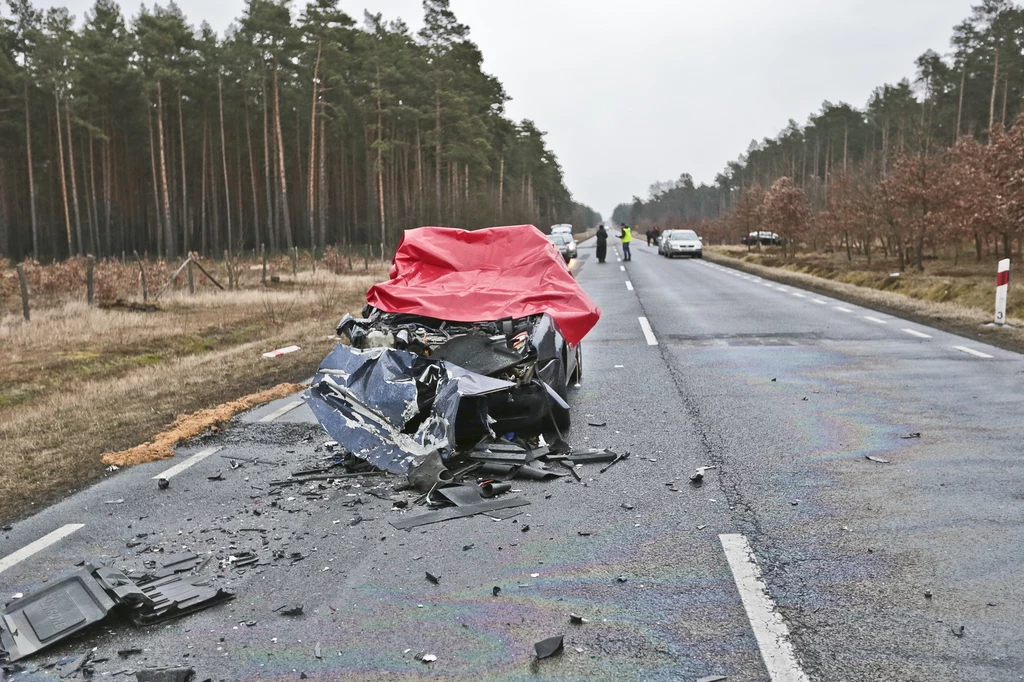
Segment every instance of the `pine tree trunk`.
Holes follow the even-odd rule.
[[[199,216],[200,224],[200,247],[201,253],[205,256],[208,252],[207,205],[207,170],[208,126],[207,110],[204,105],[201,159],[201,207]]]
[[[319,122],[319,129],[318,190],[319,196],[318,200],[319,216],[319,244],[326,249],[327,241],[328,196],[327,189],[327,166],[325,136],[326,126],[326,113],[324,109],[323,94],[321,94],[321,114]]]
[[[292,250],[294,246],[290,220],[284,157],[285,155],[281,123],[279,86],[278,79],[278,60],[275,54],[274,59],[273,86],[274,90],[275,134],[277,142],[277,152],[280,204],[280,210],[283,221],[282,225],[288,251]]]
[[[279,232],[277,225],[278,215],[274,208],[271,178],[272,170],[275,166],[271,155],[269,115],[269,106],[266,87],[266,77],[265,72],[261,79],[263,106],[264,173],[265,177],[267,213],[267,229],[271,252],[276,253],[278,249],[277,239]]]
[[[993,129],[995,120],[995,107],[997,94],[999,74],[1000,52],[1000,47],[997,43],[995,54],[995,60],[993,78],[993,82],[990,103],[990,114],[988,130],[989,134],[989,138],[991,141],[991,133]]]
[[[84,255],[84,247],[80,211],[77,192],[77,176],[75,166],[73,147],[73,139],[70,118],[70,111],[69,100],[65,99],[65,122],[67,131],[68,147],[68,160],[71,191],[72,206],[75,218],[75,228],[78,251],[78,256]]]
[[[180,87],[178,90],[178,109],[181,167],[182,214],[181,220],[183,236],[183,246],[185,254],[191,254],[191,228],[189,223],[186,160],[185,139],[183,123],[182,100],[182,95]]]
[[[111,136],[108,132],[105,136],[103,144],[103,159],[102,163],[103,175],[104,226],[104,239],[106,252],[109,254],[113,252],[114,246],[112,236],[111,214],[112,202],[111,154],[110,145]],[[104,122],[104,129],[107,129],[106,120]]]
[[[321,45],[318,41],[317,48],[317,56],[315,61],[312,91],[310,138],[310,146],[308,164],[307,191],[307,215],[310,246],[315,258],[317,246],[317,232],[315,225],[316,164],[317,120],[317,104],[319,89],[318,83],[319,79],[319,67],[321,55]]]
[[[30,216],[32,236],[32,248],[33,260],[39,261],[39,239],[36,201],[36,193],[34,179],[34,169],[32,147],[30,103],[27,79],[24,85],[25,111],[26,137],[27,166],[28,182],[29,186]]]
[[[253,207],[253,214],[254,243],[261,243],[261,236],[259,226],[259,209],[257,183],[251,132],[251,126],[249,118],[248,103],[247,98],[244,98],[244,108],[248,157],[250,172],[250,179]]]
[[[157,133],[159,146],[161,193],[161,198],[163,213],[164,232],[166,237],[165,252],[168,259],[174,259],[177,255],[172,222],[167,169],[165,135],[163,121],[162,90],[162,84],[159,80],[157,83],[158,101],[157,119],[158,127]]]
[[[95,169],[94,138],[90,132],[89,137],[89,175],[88,179],[89,187],[89,213],[91,217],[90,223],[90,227],[92,250],[94,254],[99,255],[100,240],[99,235],[98,204],[96,196]]]
[[[156,152],[154,138],[152,122],[152,103],[147,99],[147,117],[149,137],[151,168],[155,207],[155,220],[156,224],[155,237],[155,241],[158,259],[162,258],[163,248],[163,233],[160,203],[160,186],[158,177]]]
[[[441,106],[440,97],[436,95],[435,102],[435,197],[436,205],[435,214],[439,223],[443,223],[444,219],[442,196],[441,177],[442,136],[441,117]]]
[[[959,140],[962,128],[962,117],[965,85],[966,83],[967,67],[965,62],[961,77],[959,92],[955,135],[956,135],[955,139]]]
[[[505,158],[506,157],[502,153],[500,164],[498,198],[498,222],[500,223],[504,220],[503,216],[504,200]]]
[[[227,234],[227,241],[226,245],[230,255],[234,253],[233,230],[232,223],[231,202],[226,151],[226,141],[224,129],[224,118],[223,97],[222,78],[219,74],[218,79],[220,132],[221,139],[223,172],[225,192],[225,203]]]

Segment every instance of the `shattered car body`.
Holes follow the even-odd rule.
[[[396,255],[390,282],[371,289],[362,320],[346,315],[336,330],[350,345],[338,345],[323,361],[306,397],[316,417],[332,437],[357,456],[386,471],[407,474],[434,454],[446,461],[485,438],[512,433],[519,435],[554,429],[561,432],[569,427],[568,387],[582,379],[579,342],[601,313],[586,297],[544,235],[531,225],[467,232],[442,228],[423,228],[407,233]],[[514,243],[516,255],[497,267],[492,257],[495,248],[506,248]]]

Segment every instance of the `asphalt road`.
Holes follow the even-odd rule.
[[[0,533],[0,601],[41,588],[87,559],[135,569],[163,552],[190,551],[214,557],[201,573],[236,591],[236,600],[164,625],[138,629],[114,619],[27,661],[30,667],[95,648],[97,675],[117,680],[147,665],[192,665],[201,679],[518,680],[694,680],[718,674],[736,681],[929,680],[1024,680],[1024,576],[1024,467],[1021,462],[1024,357],[697,260],[669,261],[635,241],[633,262],[596,264],[592,242],[581,247],[582,282],[605,316],[584,344],[584,384],[572,393],[574,446],[607,446],[633,455],[604,474],[586,466],[582,485],[569,480],[515,484],[531,506],[402,532],[387,523],[409,512],[392,509],[384,479],[366,478],[344,487],[288,488],[276,498],[269,483],[324,456],[316,450],[326,439],[304,405],[283,412],[295,399],[280,401],[240,418],[232,429],[181,450],[175,459],[124,471]],[[534,661],[533,643],[564,633],[566,649],[558,658]],[[239,569],[220,561],[250,549],[260,555],[260,565]],[[152,479],[171,467],[189,463],[162,492]],[[699,466],[714,466],[700,489],[687,481]],[[305,608],[300,617],[281,617],[274,609],[298,602]],[[52,672],[40,671],[12,679],[60,679]],[[235,470],[227,457],[260,459]],[[134,647],[145,652],[120,660],[116,650]],[[417,653],[436,654],[435,663],[416,661]],[[588,619],[584,625],[569,624],[570,612]],[[427,570],[441,577],[437,586],[424,579]]]

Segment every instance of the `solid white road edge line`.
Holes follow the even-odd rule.
[[[974,349],[968,347],[962,346],[954,346],[954,349],[958,350],[980,358],[991,359],[995,356],[990,355]]]
[[[16,551],[0,560],[0,573],[2,573],[15,565],[66,537],[85,526],[79,523],[77,524],[67,524],[55,530],[43,537]]]
[[[906,329],[901,330],[906,333],[920,338],[927,339],[931,339],[933,336],[918,331],[913,329]]]
[[[180,463],[153,477],[152,480],[163,479],[169,479],[177,475],[210,456],[223,449],[223,446],[215,446],[199,452]]]
[[[646,317],[638,317],[643,332],[649,346],[658,346],[658,341],[654,334],[650,324]]]
[[[768,592],[748,541],[743,535],[719,535],[723,548],[769,675],[772,682],[810,682],[801,668],[796,658],[787,627]]]
[[[887,321],[871,316],[864,316],[864,319],[878,324],[887,324]]]
[[[632,282],[627,280],[625,283],[626,287],[628,291],[634,291],[634,288]]]
[[[258,420],[259,423],[264,423],[271,422],[304,404],[304,400],[298,400],[287,404],[280,408],[266,415]]]

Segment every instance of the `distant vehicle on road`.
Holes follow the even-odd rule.
[[[570,234],[560,233],[556,233],[549,236],[548,238],[556,247],[562,255],[566,263],[577,257],[577,247],[574,239]]]
[[[565,234],[572,235],[573,231],[573,226],[570,224],[559,224],[551,227],[550,233],[551,235],[560,234]]]
[[[741,239],[742,245],[756,245],[759,243],[766,246],[777,245],[781,245],[782,241],[780,237],[777,233],[766,231],[756,231],[750,233]]]
[[[663,239],[664,246],[662,249],[663,255],[669,258],[673,258],[677,256],[686,256],[694,258],[702,258],[703,252],[703,247],[701,239],[693,230],[673,230],[667,239]]]

